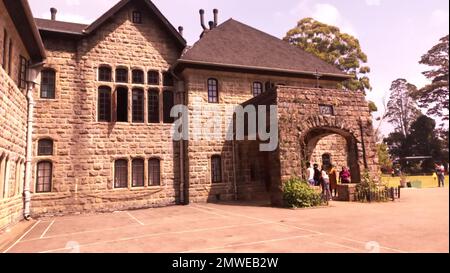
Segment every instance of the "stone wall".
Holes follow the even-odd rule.
[[[172,37],[163,28],[156,18],[146,7],[129,4],[97,30],[94,34],[79,40],[44,35],[43,39],[48,54],[47,67],[56,70],[57,79],[56,96],[54,100],[39,99],[40,90],[37,90],[36,123],[34,134],[34,148],[41,138],[50,138],[54,140],[54,155],[49,157],[39,157],[35,148],[34,155],[34,167],[39,161],[49,160],[54,164],[52,193],[32,194],[32,209],[33,215],[110,211],[151,207],[175,204],[179,196],[179,151],[178,144],[172,141],[171,124],[147,124],[147,92],[145,92],[145,123],[131,123],[131,88],[138,87],[147,91],[149,87],[174,91],[172,87],[163,88],[161,84],[156,86],[128,84],[117,84],[113,82],[99,82],[97,75],[99,66],[108,64],[113,70],[118,67],[129,69],[129,82],[131,82],[131,70],[136,68],[144,70],[145,78],[148,70],[167,71],[180,55],[181,50]],[[129,122],[97,122],[97,91],[99,86],[109,86],[114,92],[117,86],[129,88],[128,104]],[[114,162],[118,159],[128,159],[129,189],[114,189]],[[145,188],[131,188],[131,159],[145,159]],[[148,161],[151,157],[161,159],[161,187],[148,187]],[[143,13],[143,24],[139,25],[132,24],[130,19],[132,11],[138,9]]]
[[[27,101],[24,90],[19,89],[17,84],[18,80],[20,63],[19,56],[30,58],[2,1],[0,1],[0,64],[2,63],[3,55],[4,28],[8,34],[7,42],[10,38],[13,44],[10,76],[0,65],[0,230],[11,224],[16,222],[22,219],[22,194],[24,182],[26,141]]]
[[[331,157],[331,163],[336,166],[337,169],[340,170],[344,167],[348,166],[348,152],[347,143],[346,139],[342,136],[337,134],[326,136],[319,140],[312,154],[310,161],[313,164],[319,164],[319,166],[323,166],[322,156],[328,153]]]

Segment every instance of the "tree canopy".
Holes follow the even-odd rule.
[[[351,90],[359,90],[364,91],[373,89],[372,88],[367,74],[371,72],[369,67],[364,65],[368,62],[368,57],[362,50],[358,39],[346,33],[342,33],[338,27],[328,25],[315,20],[312,18],[306,18],[299,21],[296,27],[289,31],[284,39],[290,43],[301,48],[306,51],[315,55],[325,61],[336,66],[343,71],[356,77],[343,83],[344,87]]]

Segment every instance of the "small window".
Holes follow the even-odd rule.
[[[334,111],[334,107],[331,105],[319,105],[319,109],[320,115],[329,116],[333,116],[335,115]]]
[[[212,183],[222,183],[222,163],[221,156],[213,156],[211,160],[211,173]]]
[[[255,97],[261,95],[263,92],[263,84],[260,82],[254,82],[253,85],[253,96]]]
[[[211,103],[219,103],[219,98],[218,85],[218,81],[215,79],[209,79],[208,82],[208,102]]]
[[[132,186],[135,187],[144,187],[145,183],[144,182],[144,160],[142,159],[134,159],[132,163]]]
[[[127,160],[118,160],[116,161],[115,162],[115,166],[114,183],[114,187],[117,188],[128,188],[128,164]]]
[[[167,72],[163,73],[163,84],[164,86],[168,86],[169,87],[174,85],[174,82],[172,74],[170,72]]]
[[[110,122],[111,120],[111,89],[108,87],[100,87],[98,93],[98,121],[101,122]]]
[[[174,122],[174,118],[171,117],[171,111],[174,106],[174,96],[173,92],[169,91],[164,91],[163,94],[163,122],[166,123],[172,123]]]
[[[27,78],[28,60],[22,56],[20,56],[20,67],[18,80],[19,86],[19,88],[26,88],[27,82]]]
[[[149,162],[149,170],[148,168],[149,174],[149,186],[160,186],[161,184],[160,179],[161,181],[160,176],[161,171],[160,168],[160,160],[158,159],[150,159]]]
[[[128,89],[126,88],[121,87],[117,89],[117,108],[116,113],[118,122],[128,122]]]
[[[44,193],[51,192],[52,182],[52,172],[53,174],[52,167],[53,167],[51,162],[47,161],[42,161],[44,162],[39,162],[37,166],[36,187],[36,192],[39,193]]]
[[[160,121],[160,117],[159,108],[160,110],[159,103],[159,90],[157,89],[150,89],[148,95],[148,122],[151,123],[159,123]]]
[[[133,70],[132,73],[132,83],[135,84],[144,84],[144,72],[140,70]]]
[[[9,50],[8,54],[9,52],[8,61],[8,75],[11,76],[12,68],[12,61],[13,51],[14,47],[13,49],[13,43],[11,38],[9,41]]]
[[[148,74],[148,84],[151,85],[158,85],[160,84],[159,73],[158,71],[149,71]]]
[[[38,156],[49,156],[53,155],[53,141],[50,139],[43,139],[38,141]]]
[[[144,91],[140,89],[133,89],[132,94],[132,119],[134,123],[143,123],[144,121]]]
[[[123,68],[118,68],[120,69],[116,69],[116,82],[123,83],[128,83],[128,70]]]
[[[54,70],[50,69],[46,69],[41,72],[41,98],[44,99],[54,99],[55,97],[55,87],[56,73]]]
[[[132,14],[132,22],[136,24],[142,24],[142,13],[138,11],[133,11]]]
[[[7,45],[8,35],[6,29],[4,29],[3,42],[3,47],[2,66],[6,71],[6,66],[7,62],[6,57],[7,59]]]
[[[112,81],[112,71],[110,67],[102,66],[104,67],[100,67],[99,70],[98,79],[99,81],[110,82]]]

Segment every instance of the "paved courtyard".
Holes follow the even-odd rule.
[[[186,253],[194,252],[233,253],[306,253],[382,252],[400,253],[405,252],[449,252],[449,189],[424,189],[420,190],[404,190],[400,201],[379,204],[339,203],[335,202],[328,208],[298,210],[282,209],[246,204],[231,203],[221,204],[200,204],[106,214],[82,216],[73,216],[38,219],[28,223],[22,223],[0,236],[0,240],[11,239],[1,252],[10,253],[35,252],[42,253],[79,252]]]

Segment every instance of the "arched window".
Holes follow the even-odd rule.
[[[217,155],[216,155],[211,158],[211,177],[212,183],[222,183],[222,161],[221,156]]]
[[[116,104],[117,110],[116,108],[117,121],[120,122],[128,122],[128,89],[124,87],[119,87],[116,92],[117,94],[117,99]]]
[[[263,84],[260,82],[254,82],[253,85],[253,95],[254,97],[258,96],[263,93]]]
[[[132,73],[132,83],[135,84],[144,84],[144,72],[141,70],[133,70]]]
[[[49,139],[43,139],[38,141],[38,156],[49,156],[53,155],[53,140]]]
[[[42,193],[51,192],[52,184],[52,163],[49,161],[42,161],[37,164],[37,169],[36,192],[38,193]]]
[[[208,79],[208,102],[211,103],[219,103],[219,95],[218,84],[218,80],[216,79],[210,78],[212,79]]]
[[[163,85],[166,86],[173,86],[174,84],[173,77],[171,73],[169,72],[164,72],[163,75]]]
[[[163,94],[163,122],[166,123],[172,123],[174,122],[174,118],[171,117],[171,111],[174,106],[174,95],[172,91],[164,91]]]
[[[158,159],[150,159],[149,162],[149,166],[148,170],[149,174],[148,173],[149,181],[149,186],[160,186],[161,184],[160,177],[161,171],[160,160]]]
[[[106,66],[101,66],[98,71],[98,79],[99,81],[110,82],[112,81],[112,71],[110,67]]]
[[[159,90],[157,89],[150,89],[148,93],[148,122],[151,123],[159,123],[160,121],[160,117],[159,108],[160,110],[159,103]]]
[[[116,82],[123,83],[128,83],[128,70],[125,68],[119,68],[117,69],[116,70]]]
[[[157,71],[148,71],[148,84],[151,85],[159,85],[160,83],[160,79],[159,72]]]
[[[41,71],[41,86],[40,88],[41,92],[41,96],[39,96],[43,99],[54,99],[55,97],[56,76],[56,72],[54,70],[50,69],[45,69]]]
[[[143,123],[144,121],[144,91],[141,89],[133,89],[132,92],[132,119],[134,123]]]
[[[114,183],[114,187],[117,188],[127,188],[128,186],[128,161],[126,160],[116,160],[115,163]]]
[[[109,87],[99,87],[98,94],[98,121],[101,122],[110,122],[111,120],[111,88]]]
[[[144,164],[145,164],[143,159],[134,159],[132,162],[132,186],[135,187],[144,187],[145,183],[144,182]]]

